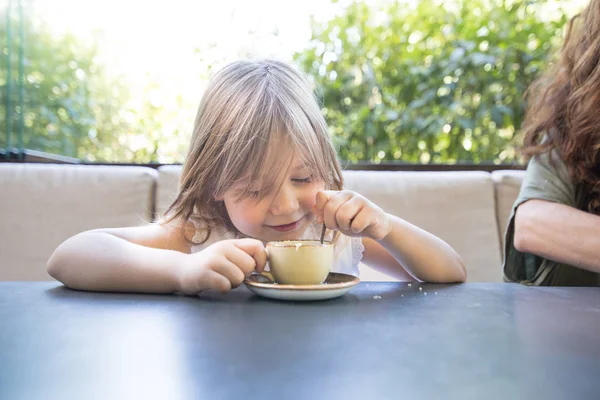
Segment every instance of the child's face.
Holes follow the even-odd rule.
[[[233,190],[226,192],[223,198],[230,219],[235,227],[242,233],[248,236],[265,241],[299,239],[308,226],[314,221],[313,206],[315,205],[317,192],[324,189],[323,182],[313,179],[308,169],[298,162],[294,160],[285,175],[283,182],[280,187],[275,187],[262,197],[253,197],[249,196],[239,200]],[[257,181],[257,188],[262,184]]]

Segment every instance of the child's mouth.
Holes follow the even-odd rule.
[[[269,224],[269,227],[277,231],[282,232],[287,232],[291,231],[295,229],[299,226],[301,219],[289,224],[274,226],[270,226]]]

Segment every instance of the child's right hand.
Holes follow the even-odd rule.
[[[187,295],[195,295],[206,289],[216,290],[224,293],[242,284],[245,278],[255,270],[262,272],[267,261],[265,249],[263,243],[254,239],[245,238],[220,241],[209,246],[198,253],[186,255],[185,261],[177,273],[177,291]]]

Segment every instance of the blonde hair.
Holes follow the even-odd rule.
[[[205,240],[209,238],[211,227],[224,226],[229,230],[237,232],[227,214],[223,201],[218,201],[229,189],[243,185],[239,195],[243,197],[253,190],[256,182],[273,181],[280,172],[287,169],[291,160],[285,157],[284,147],[295,152],[314,178],[323,181],[327,189],[341,190],[343,186],[343,178],[335,150],[317,100],[304,74],[284,63],[272,60],[240,61],[230,64],[218,72],[210,81],[202,98],[196,117],[190,148],[184,163],[177,197],[165,212],[165,223],[178,218],[199,220],[207,229]]]

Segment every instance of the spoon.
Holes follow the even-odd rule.
[[[320,239],[320,243],[323,244],[324,242],[324,238],[326,230],[326,226],[324,223],[323,226]]]

